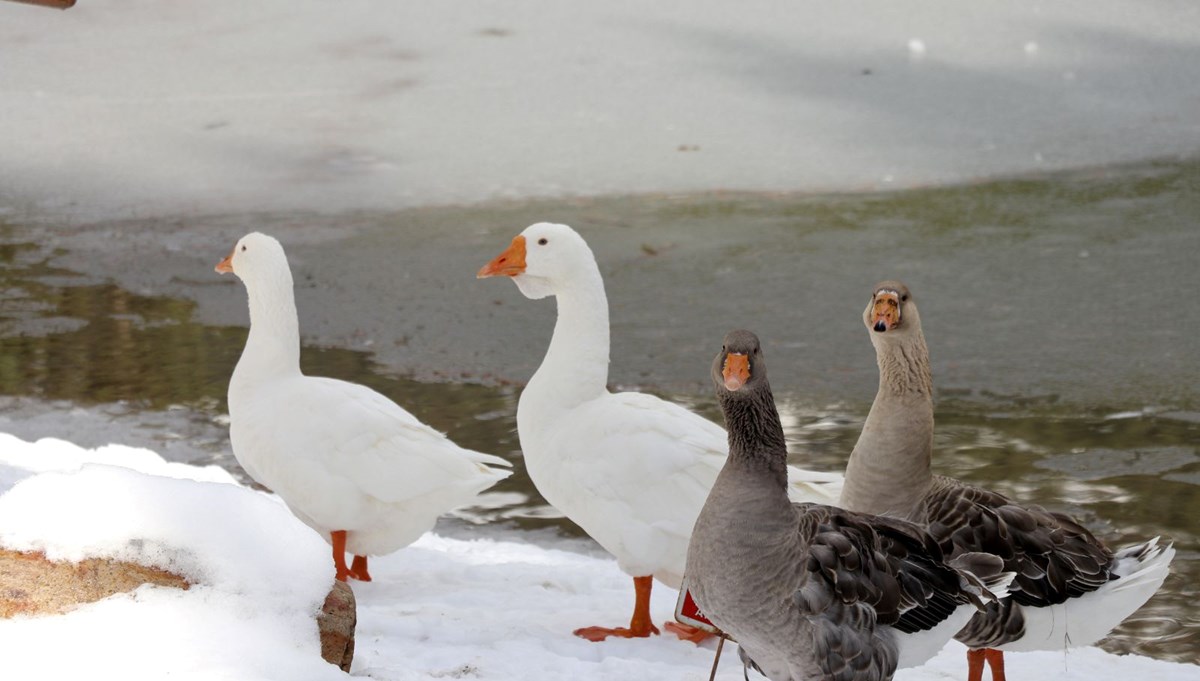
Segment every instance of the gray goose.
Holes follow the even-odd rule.
[[[975,616],[955,638],[968,646],[968,680],[980,681],[985,659],[995,681],[1004,680],[1003,651],[1057,650],[1094,643],[1142,605],[1162,585],[1175,550],[1159,545],[1158,538],[1114,552],[1068,515],[1014,502],[1003,495],[932,474],[933,402],[929,357],[914,296],[904,284],[892,280],[876,285],[863,317],[876,352],[880,375],[878,392],[848,463],[840,505],[849,510],[900,517],[927,527],[947,555],[983,551],[1002,557],[1006,570],[1018,573],[1007,598],[989,605],[986,611]]]
[[[728,433],[729,455],[696,521],[688,551],[686,571],[692,597],[713,623],[738,640],[743,661],[774,681],[873,681],[890,679],[897,668],[919,665],[934,655],[971,616],[1001,595],[1013,573],[1002,572],[998,558],[980,553],[962,555],[954,568],[945,564],[939,547],[926,532],[908,522],[846,511],[826,505],[790,502],[787,491],[787,451],[758,338],[748,331],[732,331],[714,362],[712,372]]]

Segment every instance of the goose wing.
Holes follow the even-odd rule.
[[[558,448],[573,453],[564,473],[586,492],[584,496],[605,507],[602,511],[615,523],[633,521],[652,526],[655,530],[685,539],[690,536],[695,520],[726,458],[727,444],[725,431],[719,426],[675,404],[641,393],[617,393],[583,404],[573,412],[569,429],[564,430],[570,442],[561,442]]]
[[[865,515],[821,505],[798,503],[795,507],[801,516],[801,540],[809,544],[803,583],[794,596],[797,605],[813,625],[818,664],[822,665],[826,678],[852,679],[885,678],[896,668],[899,649],[879,644],[876,628],[885,624],[905,633],[929,630],[948,618],[961,605],[978,600],[979,595],[966,590],[957,570],[942,564],[943,553],[933,539],[909,522]]]
[[[1096,590],[1115,577],[1112,573],[1113,555],[1107,547],[1071,518],[1035,505],[1022,506],[997,493],[971,486],[946,478],[938,478],[934,488],[925,501],[929,531],[948,555],[958,555],[964,552],[981,551],[999,556],[1004,562],[1004,569],[1017,573],[1010,590],[1013,600],[1018,604],[1039,607],[1054,605]]]
[[[424,497],[447,488],[469,487],[478,492],[511,474],[489,466],[510,466],[501,458],[458,447],[443,434],[426,425],[386,397],[366,387],[334,379],[303,376],[277,384],[271,392],[259,396],[242,432],[252,433],[251,447],[272,448],[284,467],[294,469],[290,477],[297,487],[320,485],[322,480],[336,480],[386,504]],[[319,496],[321,490],[313,489],[306,493]]]

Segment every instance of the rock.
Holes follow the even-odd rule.
[[[118,593],[130,592],[144,584],[187,589],[192,585],[183,577],[164,570],[111,559],[86,559],[77,563],[50,561],[41,552],[21,552],[0,548],[0,619],[21,615],[55,614],[64,612],[77,605],[97,601]],[[352,661],[356,620],[356,601],[348,585],[342,582],[335,582],[317,618],[322,658],[348,672]]]
[[[0,617],[8,618],[20,614],[28,615],[61,613],[76,605],[97,601],[117,593],[129,592],[146,583],[185,589],[191,586],[184,578],[164,570],[108,559],[86,559],[77,563],[49,561],[41,552],[30,553],[0,549]]]
[[[322,610],[317,619],[321,643],[322,658],[349,673],[354,651],[354,635],[356,624],[356,601],[352,591],[345,582],[335,581],[334,586],[325,600]]]

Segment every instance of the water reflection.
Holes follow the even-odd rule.
[[[1073,514],[1110,543],[1120,545],[1162,534],[1180,549],[1172,575],[1158,596],[1103,644],[1112,651],[1135,651],[1167,659],[1193,661],[1200,646],[1200,609],[1196,584],[1200,582],[1200,493],[1199,417],[1189,413],[1159,413],[1152,409],[1124,412],[1068,413],[1048,401],[1016,401],[998,397],[961,399],[949,394],[938,404],[935,470]],[[148,410],[180,405],[215,417],[224,413],[227,381],[245,340],[245,328],[203,326],[192,321],[192,302],[139,294],[48,266],[50,254],[33,243],[0,243],[0,291],[0,393],[95,404],[123,401]],[[518,389],[454,383],[423,383],[388,374],[367,353],[338,349],[306,347],[301,357],[305,372],[362,382],[397,401],[465,447],[497,454],[517,463],[516,473],[462,515],[468,520],[578,535],[578,530],[541,500],[521,465],[514,420]],[[781,389],[781,411],[796,462],[818,470],[841,471],[869,404],[815,406]],[[712,396],[704,394],[667,395],[716,421],[721,417]]]

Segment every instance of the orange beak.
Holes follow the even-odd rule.
[[[478,271],[477,278],[483,278],[497,276],[505,276],[514,277],[524,273],[526,268],[526,244],[524,236],[518,234],[507,249]]]
[[[725,388],[732,392],[739,390],[750,379],[750,372],[748,355],[729,352],[726,356],[722,372]]]
[[[877,332],[883,332],[891,330],[900,323],[900,312],[898,295],[890,292],[880,292],[875,296],[872,313],[871,326]]]
[[[223,274],[226,273],[233,273],[232,259],[236,248],[236,244],[234,248],[230,253],[230,254],[220,261],[214,268],[215,272]]]

